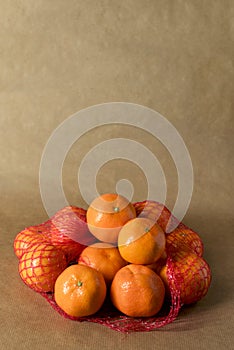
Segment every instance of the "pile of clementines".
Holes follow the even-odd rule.
[[[206,295],[211,281],[210,267],[203,257],[203,244],[198,234],[181,223],[176,222],[176,229],[170,232],[170,225],[174,224],[176,220],[167,208],[158,202],[148,201],[133,204],[121,195],[115,194],[104,194],[94,200],[90,205],[87,211],[73,206],[65,207],[43,224],[26,228],[17,235],[14,241],[14,247],[15,253],[19,259],[19,274],[26,285],[38,292],[45,293],[53,293],[56,304],[69,316],[78,317],[93,315],[101,308],[106,298],[110,299],[115,308],[125,315],[132,317],[148,317],[157,315],[161,309],[166,299],[170,299],[170,294],[173,287],[178,288],[178,280],[176,286],[168,271],[168,256],[173,263],[174,271],[179,281],[179,292],[181,304],[188,304],[196,302]]]

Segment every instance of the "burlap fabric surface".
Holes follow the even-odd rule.
[[[3,349],[81,348],[126,349],[181,349],[232,348],[233,335],[233,199],[233,125],[234,29],[233,24],[234,6],[232,1],[120,1],[35,1],[0,1],[1,33],[0,39],[1,51],[0,129],[1,165],[0,288],[1,292],[0,309],[0,323],[1,345]],[[13,241],[16,234],[25,227],[37,224],[49,219],[40,198],[39,179],[39,166],[43,149],[50,135],[57,126],[69,116],[81,109],[92,105],[112,101],[126,101],[144,105],[156,110],[166,117],[177,129],[183,138],[190,153],[194,169],[194,192],[184,222],[200,234],[205,246],[205,257],[211,267],[213,274],[212,285],[206,297],[196,305],[184,308],[175,322],[162,329],[148,333],[121,334],[97,324],[75,322],[65,319],[55,312],[43,298],[25,286],[18,275],[17,259],[13,251]],[[64,163],[63,176],[64,191],[70,203],[85,208],[86,204],[77,188],[77,168],[85,154],[100,141],[115,137],[130,137],[142,143],[158,157],[166,176],[168,189],[167,204],[169,208],[173,207],[178,189],[176,168],[165,147],[146,132],[124,126],[107,126],[91,131],[74,144]],[[130,162],[117,160],[104,166],[96,178],[100,192],[114,190],[116,182],[122,178],[129,178],[135,186],[134,201],[144,200],[147,195],[147,186],[143,172]]]

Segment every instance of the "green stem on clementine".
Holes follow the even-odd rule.
[[[79,287],[82,286],[83,283],[80,281],[78,281],[77,284]]]
[[[150,228],[148,227],[147,228],[146,226],[145,231],[147,234],[150,230]]]
[[[113,209],[115,213],[118,213],[120,211],[119,207],[114,207]]]

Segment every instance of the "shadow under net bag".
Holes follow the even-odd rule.
[[[85,247],[96,241],[88,230],[86,220],[86,213],[84,209],[72,206],[61,209],[50,219],[44,223],[36,226],[32,226],[20,232],[16,237],[14,244],[15,253],[19,259],[19,272],[21,277],[26,284],[41,295],[63,317],[80,322],[84,321],[98,323],[117,331],[126,333],[151,331],[167,325],[176,319],[183,304],[193,303],[204,297],[208,290],[211,280],[210,267],[202,257],[203,251],[203,244],[198,234],[177,220],[163,204],[154,201],[134,202],[137,215],[150,218],[159,224],[166,234],[166,260],[161,275],[169,295],[166,299],[160,312],[155,317],[146,317],[134,318],[126,316],[113,307],[108,297],[100,310],[95,315],[84,317],[73,317],[66,314],[55,302],[53,288],[54,283],[59,274],[68,266],[75,262]],[[76,232],[81,232],[81,241],[77,243],[74,239]],[[176,229],[169,231],[173,224]]]

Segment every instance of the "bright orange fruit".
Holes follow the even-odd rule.
[[[166,264],[167,259],[167,255],[165,251],[164,252],[160,258],[153,263],[144,265],[146,266],[152,269],[152,270],[158,274],[159,274],[161,270]]]
[[[190,249],[194,252],[199,256],[203,256],[203,243],[201,239],[197,233],[190,229],[185,227],[182,226],[184,225],[179,225],[177,228],[170,233],[166,235],[166,244],[170,249],[174,248],[176,250],[185,250]]]
[[[135,317],[148,317],[156,315],[160,310],[164,302],[165,288],[161,278],[156,273],[146,266],[140,265],[130,264],[119,270],[116,274],[111,285],[110,295],[113,305],[120,311],[128,316]]]
[[[168,208],[164,205],[161,203],[154,201],[150,200],[146,200],[146,201],[134,203],[134,206],[136,210],[137,217],[145,217],[150,219],[157,223],[163,230],[165,233],[170,232],[170,228],[173,227],[171,226],[176,227],[179,223],[178,219],[174,216],[172,214]]]
[[[15,253],[18,258],[21,258],[23,254],[29,250],[30,246],[36,243],[42,243],[49,242],[49,239],[46,233],[47,231],[47,226],[42,225],[39,225],[35,226],[31,226],[25,229],[18,233],[14,240],[14,249]]]
[[[82,245],[89,245],[95,242],[96,240],[90,232],[89,232],[86,220],[86,210],[75,206],[68,206],[58,210],[55,214],[50,220],[53,231],[51,234],[51,239],[53,243],[59,245],[66,244],[72,240],[73,241]]]
[[[50,244],[46,243],[38,243],[31,246],[29,251],[25,252],[19,261],[19,273],[23,281],[30,287],[36,291],[41,292],[49,292],[53,291],[55,282],[58,276],[67,266],[67,262],[64,254],[61,250]]]
[[[71,316],[79,317],[88,316],[93,314],[97,312],[102,306],[106,296],[106,286],[104,278],[100,272],[88,266],[82,265],[76,264],[78,265],[71,265],[60,274],[56,281],[55,286],[55,290],[54,294],[55,300],[58,306],[66,313]]]
[[[206,295],[208,291],[211,281],[211,272],[210,268],[208,264],[204,259],[193,252],[189,251],[185,251],[181,250],[182,251],[170,252],[173,263],[173,269],[176,277],[178,276],[180,285],[181,301],[184,304],[190,304],[198,301]],[[167,266],[165,265],[160,272],[160,276],[164,282],[166,287],[166,290],[169,291],[169,285],[167,273]],[[171,285],[172,289],[176,287],[174,279],[172,279]]]
[[[136,217],[136,212],[134,206],[124,197],[120,195],[116,194],[103,194],[94,200],[90,205],[87,211],[87,221],[90,232],[98,239],[101,241],[109,243],[117,243],[119,231],[120,231],[123,225],[131,219]]]
[[[160,226],[156,224],[151,220],[146,218],[135,218],[126,223],[121,230],[119,234],[118,241],[118,245],[121,256],[127,261],[134,264],[149,264],[153,263],[159,259],[163,253],[165,249],[166,238],[164,233]]]
[[[81,254],[79,258],[78,263],[92,267],[101,272],[104,278],[107,285],[110,285],[116,273],[120,268],[124,267],[127,263],[121,256],[119,252],[118,248],[109,243],[99,242],[85,248]]]
[[[69,263],[77,260],[80,254],[85,247],[95,242],[96,238],[89,232],[88,227],[86,221],[86,212],[84,209],[73,206],[68,206],[58,211],[49,221],[50,227],[49,236],[53,245],[62,249],[66,256]]]

